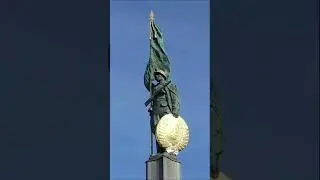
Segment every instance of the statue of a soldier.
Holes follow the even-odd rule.
[[[152,133],[155,134],[155,130],[157,125],[159,121],[164,115],[169,114],[171,113],[174,117],[178,118],[179,117],[180,105],[179,98],[176,85],[172,84],[171,81],[169,83],[168,78],[169,74],[165,71],[158,69],[156,69],[154,74],[156,82],[156,84],[152,84],[152,94],[153,100],[152,111],[150,110],[151,115],[153,115],[153,124]],[[161,148],[157,142],[157,153],[161,153],[165,152],[165,149]]]

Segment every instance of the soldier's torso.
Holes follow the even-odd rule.
[[[171,113],[170,111],[169,104],[167,100],[167,95],[165,91],[163,90],[155,97],[153,106],[154,112],[156,116],[160,116],[158,117],[160,118],[165,115]]]

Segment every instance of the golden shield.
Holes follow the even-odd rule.
[[[183,150],[187,145],[189,141],[189,130],[187,125],[183,118],[180,116],[176,119],[172,114],[168,114],[164,116],[163,116],[158,123],[156,129],[156,138],[158,143],[161,147],[166,149],[167,152],[172,152],[177,153]]]

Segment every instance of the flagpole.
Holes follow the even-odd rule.
[[[154,124],[154,115],[152,107],[153,107],[153,102],[151,101],[150,107],[149,111],[150,109],[150,143],[151,149],[150,156],[154,155],[153,154],[153,132],[152,132]],[[153,11],[150,12],[149,21],[149,43],[150,46],[149,51],[149,59],[151,56],[151,47],[152,49],[151,42],[153,34],[152,29],[152,24],[154,20],[154,15]],[[152,83],[151,78],[149,82],[150,98],[152,97]]]

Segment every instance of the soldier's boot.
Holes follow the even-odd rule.
[[[158,145],[158,141],[156,144],[157,148],[157,154],[161,154],[165,152],[165,149],[161,148],[159,144]]]

